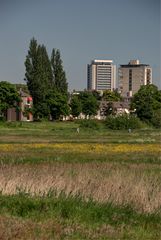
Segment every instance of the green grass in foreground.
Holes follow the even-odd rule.
[[[159,213],[151,214],[144,214],[138,213],[129,206],[115,206],[110,203],[105,204],[97,203],[91,200],[87,202],[80,197],[79,196],[75,197],[70,196],[66,197],[63,193],[57,197],[53,194],[49,194],[45,197],[37,197],[39,196],[32,197],[23,193],[17,195],[7,196],[0,195],[0,215],[13,217],[24,219],[26,221],[30,220],[34,222],[40,222],[42,224],[50,220],[55,220],[65,228],[66,225],[70,226],[79,225],[80,229],[75,228],[70,234],[65,235],[58,239],[122,239],[161,239],[161,216]],[[108,232],[110,226],[113,230],[111,238]],[[53,229],[49,229],[50,232]]]

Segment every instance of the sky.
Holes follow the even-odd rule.
[[[120,64],[127,64],[132,59],[139,59],[141,63],[151,65],[153,72],[153,83],[161,89],[161,78],[160,43],[161,37],[160,33],[161,17],[160,0],[0,0],[0,81],[8,81],[12,83],[24,83],[25,71],[24,62],[28,51],[31,38],[35,38],[39,44],[44,44],[47,48],[50,57],[53,48],[60,49],[63,65],[65,70],[70,91],[74,89],[81,90],[87,88],[87,64],[94,59],[112,59],[118,68]]]

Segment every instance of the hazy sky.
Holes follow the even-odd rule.
[[[40,44],[45,44],[50,56],[52,48],[59,48],[61,52],[63,62],[69,85],[69,89],[83,90],[87,85],[87,64],[93,59],[112,59],[117,66],[128,63],[130,59],[139,59],[143,63],[152,65],[153,71],[153,83],[157,85],[161,88],[160,75],[160,0],[0,0],[0,81],[4,80],[15,83],[23,83],[25,71],[24,62],[29,46],[30,38],[35,37]]]

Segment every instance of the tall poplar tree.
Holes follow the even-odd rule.
[[[53,49],[52,52],[51,58],[51,62],[53,78],[53,85],[56,90],[61,93],[67,95],[68,87],[66,76],[65,72],[63,68],[63,63],[61,57],[60,50],[56,49]]]
[[[28,88],[33,99],[34,115],[35,118],[40,118],[45,117],[49,114],[49,110],[46,101],[46,97],[48,93],[48,91],[52,86],[52,72],[51,65],[46,49],[44,45],[38,45],[36,40],[34,39],[35,38],[31,39],[29,47],[28,54],[26,57],[25,66],[26,67],[25,80],[27,83]]]
[[[28,88],[33,99],[33,111],[35,119],[39,118],[48,117],[50,113],[55,120],[55,116],[58,117],[59,115],[66,114],[68,109],[64,110],[64,106],[68,106],[67,105],[67,95],[68,97],[67,90],[68,86],[65,72],[63,68],[63,63],[61,59],[60,52],[58,49],[53,49],[51,59],[49,59],[47,51],[45,45],[38,45],[36,40],[33,38],[30,42],[28,53],[26,57],[25,66],[26,67],[25,80],[27,83]],[[58,96],[59,96],[60,104],[59,109],[52,106],[56,106],[56,104]],[[54,110],[60,113],[53,114],[53,108],[58,110]],[[65,105],[64,104],[65,101]]]

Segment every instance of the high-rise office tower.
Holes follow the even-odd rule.
[[[149,65],[145,64],[140,64],[139,60],[132,60],[126,65],[120,65],[119,70],[119,90],[122,96],[125,97],[132,97],[140,88],[143,85],[151,84],[152,82],[152,69]]]
[[[114,65],[112,60],[93,60],[92,59],[91,64],[88,64],[87,69],[87,89],[90,90],[98,90],[96,91],[103,90],[112,90],[116,88],[116,66]]]

